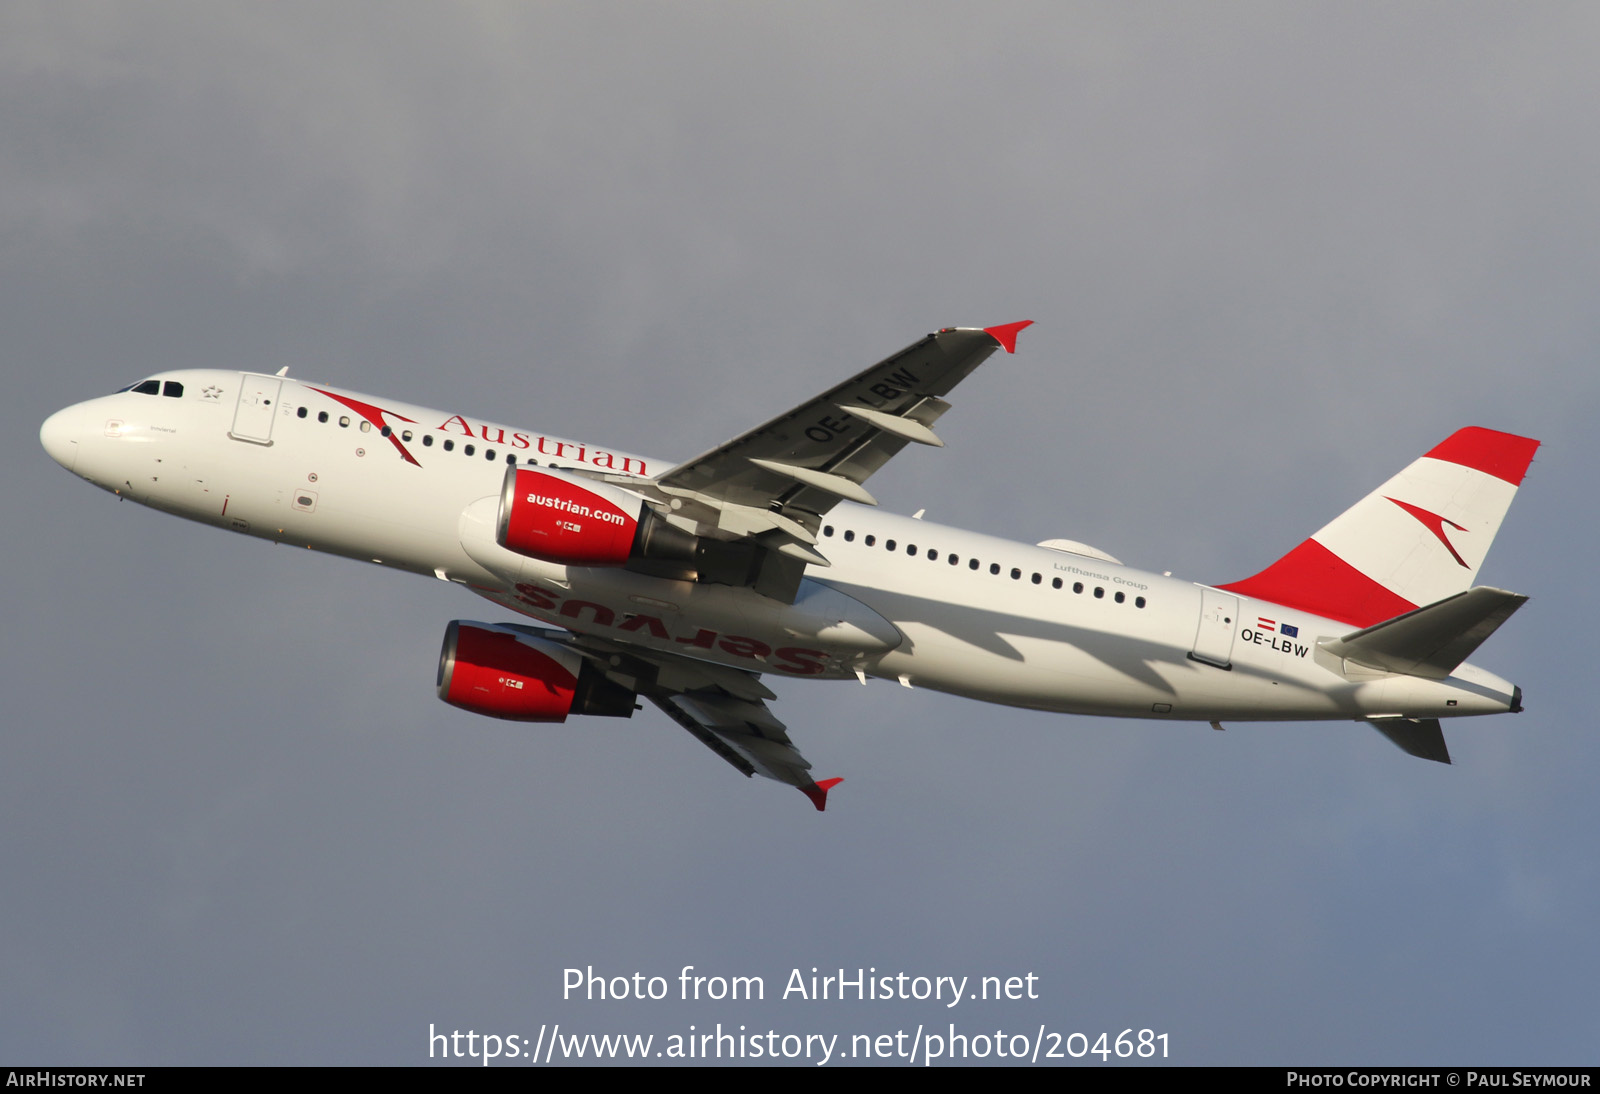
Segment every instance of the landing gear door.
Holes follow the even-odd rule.
[[[1231,653],[1235,637],[1238,614],[1238,601],[1236,597],[1214,589],[1202,587],[1202,601],[1199,621],[1190,659],[1226,669],[1231,668]]]
[[[278,377],[247,374],[241,374],[239,395],[233,424],[228,436],[238,440],[265,445],[271,444],[271,435],[282,379]]]

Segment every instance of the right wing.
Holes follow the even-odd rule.
[[[909,442],[942,445],[930,426],[951,406],[941,398],[998,349],[1014,352],[1016,336],[1031,320],[984,329],[948,328],[934,333],[794,409],[651,479],[607,478],[651,498],[682,529],[700,537],[787,560],[771,578],[748,581],[760,592],[781,599],[791,598],[806,564],[828,566],[828,560],[815,549],[822,518],[840,499],[877,504],[862,484]],[[760,570],[737,556],[731,569]]]
[[[867,504],[877,504],[861,484],[909,442],[942,445],[929,426],[950,407],[942,398],[998,348],[1014,351],[1016,335],[1029,321],[989,329],[949,328],[936,332],[783,415],[663,473],[656,481],[663,489],[687,491],[714,503],[791,511],[814,529],[815,521],[841,498]]]

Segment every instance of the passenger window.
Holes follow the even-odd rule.
[[[1063,584],[1062,579],[1058,577],[1052,578],[1052,588],[1058,590],[1062,588]]]
[[[488,449],[485,453],[486,460],[491,461],[495,460],[495,451],[492,449]]]
[[[163,396],[168,397],[181,398],[183,394],[183,386],[180,382],[174,381],[166,381],[163,386]]]
[[[308,416],[308,408],[302,406],[297,409],[297,417],[303,419]]]
[[[1120,604],[1125,602],[1125,593],[1121,591],[1117,591],[1114,595],[1114,601]]]
[[[327,423],[329,420],[329,415],[327,411],[318,412],[318,419],[319,423]]]
[[[925,553],[930,560],[937,561],[938,553],[936,550],[930,549]]]
[[[433,435],[431,434],[424,434],[422,440],[423,447],[431,447],[433,443]]]
[[[847,542],[853,542],[855,537],[853,530],[846,530],[843,534],[843,539]]]
[[[954,566],[959,564],[959,557],[953,553],[948,556],[948,561],[950,565]]]
[[[393,432],[390,426],[385,425],[379,430],[382,437],[387,438],[391,437]]]
[[[1073,592],[1076,594],[1081,594],[1084,590],[1084,585],[1080,582],[1075,582],[1073,585]]]
[[[917,546],[908,544],[906,550],[909,556],[915,556],[917,553]]]
[[[867,535],[864,539],[864,544],[870,547],[875,545],[876,537],[873,535]]]
[[[1001,566],[997,563],[990,563],[989,572],[993,575],[999,575],[1001,571]]]
[[[513,453],[508,453],[506,457],[506,463],[509,465],[515,465],[517,462],[517,456]]]
[[[371,421],[364,420],[359,423],[360,432],[371,432]]]
[[[347,428],[351,423],[351,419],[347,416],[341,416],[339,419],[339,424],[341,428]]]
[[[885,542],[886,550],[893,552],[896,548],[896,540],[890,539]]]
[[[975,571],[979,569],[981,563],[975,558],[969,560],[969,568]]]
[[[401,432],[401,437],[404,442],[410,442],[413,436],[412,431],[406,430]]]
[[[1021,577],[1021,572],[1019,568],[1013,568],[1010,573],[1011,578],[1018,581]]]
[[[1140,596],[1135,598],[1135,607],[1141,609],[1146,606],[1146,601],[1144,597]]]
[[[1096,587],[1093,594],[1095,598],[1100,599],[1104,598],[1105,591],[1103,587]]]
[[[463,449],[465,455],[470,457],[470,456],[474,455],[475,447],[471,444],[466,444]],[[447,443],[447,448],[449,447]]]
[[[445,439],[443,442],[443,447],[445,451],[453,451],[454,447],[453,439]]]
[[[1042,575],[1036,572],[1031,575],[1031,583],[1037,585],[1041,583],[1042,579]]]
[[[834,533],[834,528],[831,526],[825,526],[823,530],[824,537],[832,537]]]

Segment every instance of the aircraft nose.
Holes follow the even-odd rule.
[[[58,463],[70,471],[74,471],[79,448],[77,419],[82,416],[76,413],[76,408],[68,408],[57,412],[46,419],[40,429],[40,441],[47,453]]]

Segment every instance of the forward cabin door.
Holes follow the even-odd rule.
[[[228,435],[235,439],[263,445],[271,444],[271,433],[277,410],[277,404],[283,380],[279,377],[241,374],[239,395],[233,424]]]

